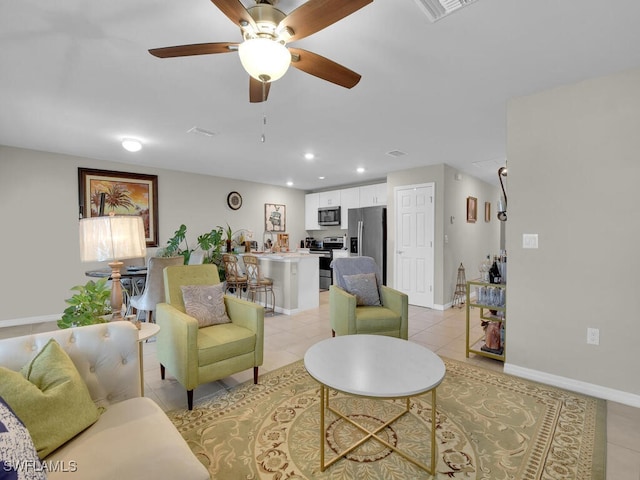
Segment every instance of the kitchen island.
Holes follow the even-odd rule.
[[[319,306],[319,258],[315,255],[305,253],[284,252],[280,253],[259,253],[253,254],[258,257],[262,276],[272,279],[276,299],[275,306],[275,312],[290,315]],[[240,259],[245,254],[239,253]]]

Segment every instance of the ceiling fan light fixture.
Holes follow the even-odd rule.
[[[272,82],[282,77],[287,71],[291,62],[291,55],[288,49],[281,43],[268,38],[259,37],[246,40],[238,46],[238,53],[243,67],[249,75],[258,80],[264,82]]]

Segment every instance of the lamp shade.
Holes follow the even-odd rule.
[[[121,260],[146,256],[146,243],[144,226],[141,216],[100,216],[81,219],[79,226],[80,254],[82,262]]]
[[[291,55],[289,51],[282,43],[266,38],[252,38],[245,41],[239,45],[238,51],[241,62],[245,70],[255,79],[265,82],[269,82],[274,81],[282,77],[288,69],[291,62]]]

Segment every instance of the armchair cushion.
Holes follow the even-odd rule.
[[[196,319],[200,328],[212,325],[217,325],[231,322],[226,312],[224,301],[224,293],[223,284],[219,283],[214,285],[185,285],[181,286],[186,313]]]
[[[253,352],[256,346],[256,334],[252,330],[233,324],[223,324],[204,329],[200,329],[198,336],[198,365],[202,366],[211,364],[234,357]]]
[[[346,286],[346,291],[351,294],[356,296],[356,304],[359,306],[379,306],[381,305],[375,273],[364,273],[360,274],[348,275],[342,276]]]
[[[69,356],[55,340],[51,339],[37,355],[19,373],[0,366],[0,394],[14,410],[18,416],[24,423],[32,437],[40,459],[44,457],[98,420],[100,413],[93,401],[85,384]]]

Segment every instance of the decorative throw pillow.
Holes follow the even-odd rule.
[[[357,305],[362,306],[381,306],[377,283],[376,276],[374,273],[366,273],[364,274],[356,274],[343,276],[347,292],[355,296],[356,296]]]
[[[224,300],[224,296],[223,283],[213,285],[186,285],[181,287],[183,295],[183,299],[186,313],[191,316],[197,319],[200,328],[212,325],[231,323],[231,321],[227,315]]]
[[[46,479],[46,475],[37,455],[33,442],[26,427],[4,400],[0,396],[0,479],[32,480]]]
[[[87,387],[69,356],[55,340],[51,339],[33,359],[18,373],[0,366],[0,394],[16,413],[28,430],[33,440],[39,457],[43,459],[57,448],[87,428],[98,420],[100,412],[92,400]]]

